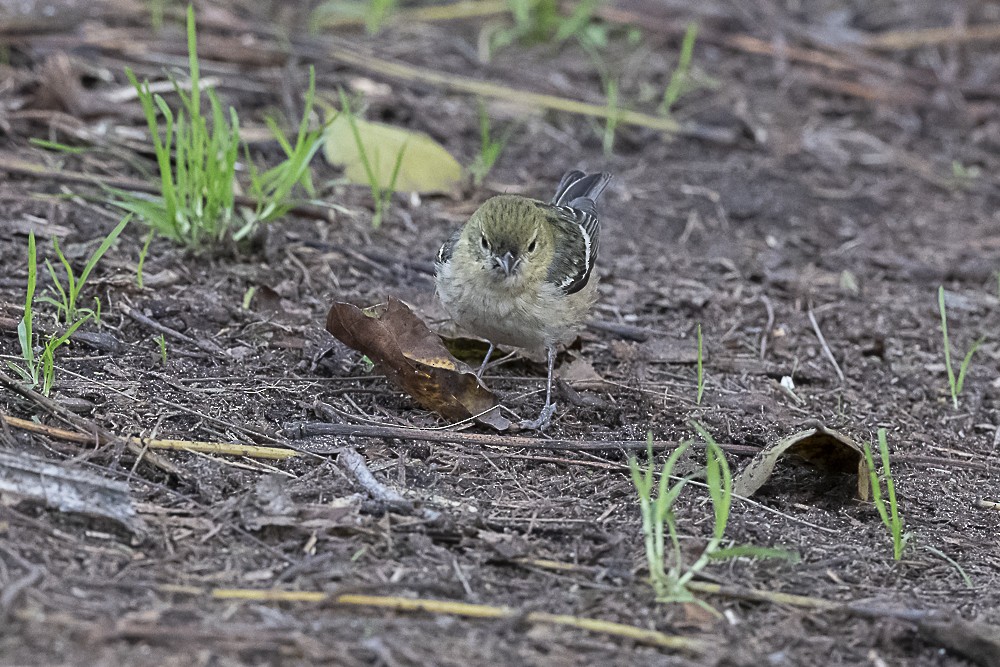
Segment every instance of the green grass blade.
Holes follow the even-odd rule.
[[[60,249],[57,238],[53,236],[52,241],[54,250],[57,256],[64,268],[67,280],[66,290],[64,291],[56,278],[47,259],[46,261],[50,274],[59,290],[61,296],[65,305],[66,317],[66,322],[69,323],[75,316],[75,306],[80,286],[77,281],[71,265]]]
[[[24,363],[24,368],[8,362],[8,365],[20,375],[23,380],[33,386],[37,386],[39,379],[39,367],[35,356],[33,344],[33,306],[37,280],[37,257],[35,237],[33,231],[29,231],[28,248],[28,273],[24,312],[17,328],[18,339],[21,350],[21,357]]]
[[[195,16],[193,4],[188,4],[186,17],[187,43],[189,59],[189,72],[191,87],[190,107],[197,111],[200,107],[200,72],[199,61],[197,53],[197,41]]]
[[[556,43],[561,43],[572,37],[581,33],[590,23],[593,17],[595,11],[602,0],[583,0],[577,3],[571,15],[559,22],[554,39]]]
[[[360,159],[370,186],[372,196],[375,202],[376,210],[376,214],[380,213],[380,204],[382,200],[382,195],[381,188],[362,140],[356,121],[355,117],[351,109],[350,103],[343,89],[339,89],[340,100],[341,104],[341,113],[346,114],[352,133],[358,148]]]
[[[877,434],[882,465],[886,483],[886,493],[888,501],[890,515],[888,524],[893,538],[894,552],[894,560],[900,560],[905,544],[903,533],[903,522],[900,516],[895,491],[894,479],[891,473],[890,462],[885,429],[880,427]]]
[[[33,348],[33,305],[37,279],[37,262],[36,243],[34,233],[30,230],[28,241],[28,278],[23,316],[18,326],[18,337],[22,353],[22,358],[31,374],[36,376],[35,359]]]
[[[80,290],[98,262],[115,242],[133,217],[131,213],[124,217],[108,235],[104,239],[89,259],[80,275],[78,284]]]
[[[878,512],[883,523],[887,528],[891,527],[889,516],[881,492],[881,481],[876,469],[873,456],[869,443],[863,443],[863,451],[868,469],[872,495],[872,501]]]
[[[30,138],[29,143],[35,146],[45,149],[72,155],[76,155],[83,154],[91,150],[86,147],[77,147],[64,144],[58,142],[45,140],[36,138]]]
[[[971,360],[974,354],[980,347],[984,340],[982,338],[974,342],[961,363],[955,389],[956,395],[961,393],[963,388],[966,375],[970,365]]]
[[[40,301],[51,304],[56,307],[58,315],[61,315],[68,310],[68,298],[63,285],[50,261],[46,258],[45,265],[53,284],[52,288],[59,296],[59,300],[49,297],[40,297]]]
[[[942,551],[930,546],[926,545],[922,547],[929,552],[941,558],[950,564],[958,572],[967,588],[975,588],[971,578],[960,564]]]
[[[945,303],[945,294],[943,286],[939,286],[938,295],[938,302],[941,320],[941,328],[943,339],[945,362],[949,385],[953,402],[954,408],[958,409],[958,393],[956,383],[956,379],[952,368],[950,346],[947,325],[947,317]]]
[[[703,342],[701,324],[697,324],[697,388],[696,405],[701,405],[704,389],[703,358]]]
[[[673,106],[681,95],[689,75],[693,51],[698,31],[698,24],[692,21],[687,27],[682,43],[677,66],[672,73],[660,105],[660,112],[665,115],[669,115]]]

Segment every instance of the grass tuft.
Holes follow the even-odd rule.
[[[909,533],[903,533],[903,521],[900,515],[895,490],[894,482],[891,471],[885,428],[880,428],[877,433],[882,469],[885,480],[886,498],[882,494],[881,480],[876,470],[870,444],[864,443],[864,454],[868,469],[872,492],[873,502],[883,523],[889,530],[893,540],[893,555],[895,560],[899,561],[910,537]]]
[[[59,318],[67,325],[77,321],[83,316],[91,316],[99,322],[100,302],[95,296],[96,310],[80,307],[79,302],[80,293],[95,266],[118,238],[133,217],[130,213],[124,217],[118,224],[103,240],[99,246],[88,259],[82,272],[77,276],[69,262],[61,250],[56,238],[52,237],[53,248],[63,268],[65,275],[65,281],[60,277],[50,261],[46,260],[46,268],[54,284],[50,289],[51,296],[43,296],[40,300],[55,307]]]
[[[480,150],[474,162],[469,168],[469,172],[472,176],[474,185],[480,186],[492,169],[506,145],[512,132],[510,127],[498,138],[493,136],[490,119],[485,105],[481,99],[479,102]]]
[[[691,88],[691,65],[694,47],[698,31],[698,23],[692,22],[687,26],[682,43],[677,65],[672,73],[659,108],[660,113],[664,115],[670,115],[673,106],[680,97]]]
[[[673,470],[679,458],[693,444],[690,440],[683,442],[670,454],[657,475],[652,446],[652,433],[647,434],[648,441],[647,450],[648,464],[642,469],[634,456],[628,457],[631,477],[639,498],[646,557],[652,587],[659,602],[694,602],[717,614],[713,608],[695,598],[687,584],[713,560],[741,557],[798,559],[798,555],[783,550],[750,546],[722,547],[733,499],[731,471],[724,453],[707,430],[699,422],[692,422],[692,427],[706,442],[706,483],[713,510],[713,525],[712,536],[700,555],[691,565],[685,565],[681,550],[676,518],[673,508],[682,490],[691,481],[691,477],[673,478]],[[667,538],[671,547],[667,553]],[[672,485],[671,478],[678,480]]]
[[[269,171],[259,173],[247,156],[252,191],[258,202],[254,210],[235,211],[236,171],[240,145],[239,117],[232,107],[225,112],[213,88],[205,89],[211,113],[203,115],[194,8],[189,5],[187,13],[187,36],[190,92],[186,92],[174,79],[174,90],[181,102],[178,109],[172,109],[161,95],[152,93],[148,79],[140,83],[132,71],[126,67],[126,76],[135,88],[147,122],[160,174],[160,196],[147,197],[112,189],[117,199],[114,204],[138,215],[158,233],[183,245],[196,249],[217,246],[246,238],[261,224],[270,222],[284,215],[294,205],[291,196],[294,186],[301,183],[309,192],[312,188],[307,171],[309,163],[321,144],[322,129],[308,130],[314,97],[315,79],[312,69],[302,119],[294,146],[290,144],[273,122],[268,123],[286,154],[286,160]]]
[[[958,410],[958,397],[962,390],[968,369],[973,355],[978,349],[982,343],[983,339],[976,340],[966,354],[961,363],[957,379],[952,364],[945,301],[945,294],[943,286],[939,286],[938,295],[938,303],[941,320],[941,326],[946,370],[954,409]]]
[[[89,319],[99,317],[95,312],[87,310],[86,314],[72,322],[61,334],[49,336],[41,350],[35,353],[33,325],[34,317],[34,298],[37,282],[37,254],[34,234],[30,231],[28,249],[28,278],[23,316],[17,328],[21,356],[18,363],[7,361],[7,366],[19,376],[21,380],[33,388],[41,387],[42,393],[48,397],[53,386],[55,375],[54,360],[56,350],[66,343],[75,331]]]

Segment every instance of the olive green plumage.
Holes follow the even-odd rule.
[[[572,338],[596,299],[597,276],[594,269],[599,243],[600,226],[596,213],[596,201],[612,177],[608,173],[588,174],[571,170],[563,178],[550,204],[518,195],[500,195],[487,200],[442,247],[437,258],[437,291],[446,309],[461,327],[490,341],[490,354],[495,343],[531,349],[546,349],[549,356],[549,390],[543,415],[551,416],[551,375],[556,345]]]

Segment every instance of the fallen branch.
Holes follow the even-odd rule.
[[[146,531],[144,523],[132,504],[128,485],[81,469],[67,467],[22,451],[10,452],[0,451],[0,495],[8,495],[31,500],[62,512],[78,513],[111,519],[121,524],[137,535],[144,535]]]

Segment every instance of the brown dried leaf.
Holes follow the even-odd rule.
[[[76,117],[82,118],[119,112],[122,110],[97,93],[92,92],[83,86],[81,79],[83,73],[64,52],[56,52],[47,58],[40,71],[40,80],[37,94],[32,107],[40,109],[64,110]]]
[[[707,608],[694,602],[686,602],[681,604],[682,618],[676,620],[678,627],[685,628],[695,629],[703,632],[707,632],[718,626],[720,617]]]
[[[743,496],[750,496],[768,481],[778,460],[787,454],[796,456],[822,472],[857,472],[857,494],[864,500],[868,499],[870,492],[869,474],[862,447],[843,434],[819,424],[815,427],[792,435],[767,447],[757,454],[748,466],[738,474],[734,481],[733,492]]]
[[[475,420],[504,431],[511,423],[499,413],[499,400],[479,380],[469,367],[452,356],[440,340],[407,306],[397,299],[390,297],[388,303],[362,310],[350,304],[338,302],[331,307],[327,321],[327,330],[346,345],[368,356],[387,378],[416,400],[421,405],[455,422],[477,415]]]
[[[603,377],[596,371],[591,363],[582,358],[576,358],[566,366],[560,369],[558,373],[559,377],[577,389],[601,389],[605,387],[606,383]]]

